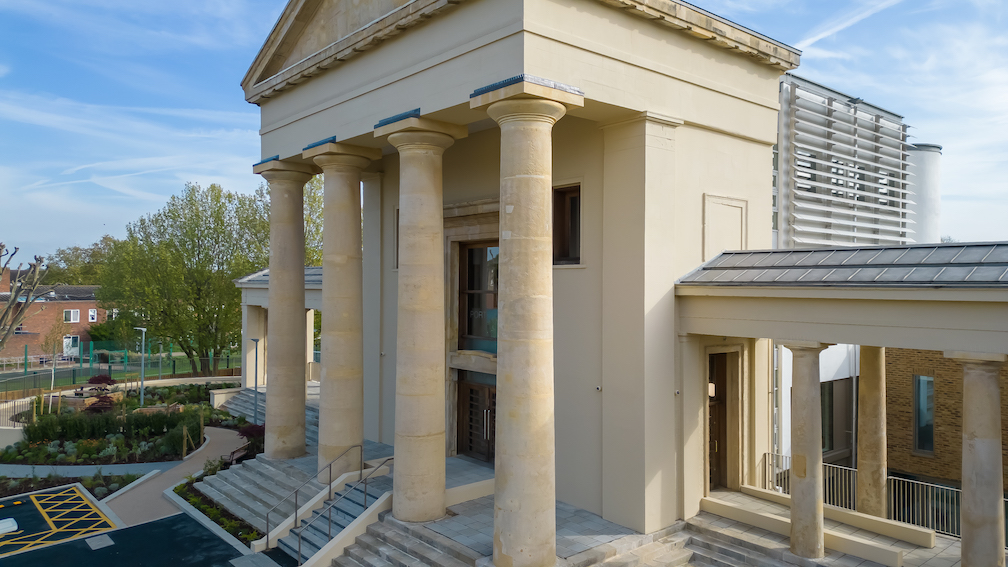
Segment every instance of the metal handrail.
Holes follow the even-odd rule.
[[[364,509],[367,510],[367,480],[390,461],[394,459],[394,456],[385,459],[379,464],[370,470],[369,474],[364,476],[348,489],[338,498],[321,511],[313,518],[301,527],[294,528],[290,531],[297,531],[298,537],[298,565],[303,565],[302,546],[302,533],[306,529],[325,513],[328,512],[328,539],[332,540],[332,521],[331,516],[333,507],[341,501],[362,483],[364,484]]]
[[[332,465],[353,449],[356,448],[360,450],[360,465],[359,478],[363,478],[364,461],[363,456],[363,444],[356,444],[349,447],[326,465],[317,473],[305,481],[291,493],[282,499],[267,512],[266,517],[266,541],[267,549],[269,546],[270,526],[269,515],[292,496],[294,497],[294,512],[295,522],[297,522],[297,515],[299,510],[298,501],[298,494],[301,489],[310,482],[316,479],[324,470],[328,469],[329,479],[327,486],[328,498],[332,499]]]

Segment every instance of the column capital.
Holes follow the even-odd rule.
[[[817,341],[795,340],[784,340],[777,342],[792,351],[797,350],[811,350],[820,351],[834,345],[831,343],[822,343]]]
[[[551,126],[566,114],[566,107],[562,104],[553,100],[539,99],[527,99],[513,98],[492,103],[487,109],[488,115],[501,125],[507,122],[516,121],[524,122],[531,121],[545,122]]]
[[[1008,361],[1008,355],[1000,353],[987,353],[960,351],[943,351],[944,358],[953,359],[965,363],[989,363],[1000,364]]]
[[[500,101],[510,99],[534,99],[554,101],[568,107],[584,107],[584,93],[579,88],[528,74],[522,74],[475,90],[470,96],[470,108],[474,109],[486,107]]]
[[[274,157],[258,163],[253,166],[253,173],[261,175],[268,181],[279,180],[301,181],[305,183],[318,172],[315,167],[310,164],[300,163],[281,160],[274,156]]]
[[[417,132],[438,133],[450,137],[452,141],[468,137],[468,126],[444,122],[419,116],[419,108],[417,111],[384,119],[375,125],[374,136],[378,138],[404,132]]]
[[[324,169],[328,167],[351,167],[357,169],[362,169],[367,166],[369,162],[380,159],[382,154],[380,148],[371,148],[323,140],[322,142],[313,144],[304,148],[302,155],[303,159],[311,160],[320,167]]]

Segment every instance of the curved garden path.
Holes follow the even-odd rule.
[[[130,526],[180,513],[180,510],[163,495],[164,490],[172,487],[191,475],[201,470],[206,460],[228,455],[246,442],[234,430],[211,427],[207,427],[203,430],[207,440],[202,447],[176,466],[169,468],[109,501],[107,504],[117,516]],[[152,463],[156,465],[169,465],[173,463]]]

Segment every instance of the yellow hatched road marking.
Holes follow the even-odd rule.
[[[31,495],[30,499],[39,511],[51,529],[46,532],[22,535],[24,530],[0,536],[0,555],[29,549],[79,536],[107,531],[116,528],[113,522],[75,487],[69,487],[56,493],[49,494]],[[70,518],[64,517],[72,513],[81,513],[80,517]]]

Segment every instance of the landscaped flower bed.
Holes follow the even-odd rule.
[[[45,477],[11,478],[0,476],[0,498],[61,486],[75,482],[79,482],[98,499],[103,499],[122,489],[142,476],[130,474],[122,475],[102,475],[99,468],[95,475],[76,478],[69,478],[51,474]]]
[[[246,425],[244,418],[235,418],[226,412],[195,404],[208,401],[210,387],[195,385],[186,387],[147,388],[152,400],[174,404],[158,410],[148,406],[140,411],[130,411],[140,404],[133,397],[121,402],[111,402],[106,412],[83,412],[66,410],[61,413],[44,415],[25,426],[25,440],[5,448],[0,454],[0,463],[46,465],[103,464],[176,460],[182,457],[185,436],[193,441],[186,449],[194,450],[202,444],[201,425],[236,428]],[[188,406],[174,405],[187,401]]]

